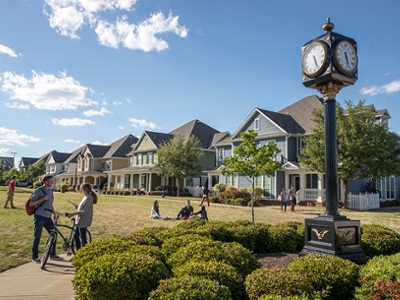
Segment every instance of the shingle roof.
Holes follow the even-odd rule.
[[[73,151],[70,155],[66,160],[65,163],[77,163],[77,159],[82,150],[85,146],[81,146],[81,147]]]
[[[297,122],[297,124],[303,128],[306,134],[311,134],[314,127],[314,123],[311,119],[312,117],[312,113],[314,109],[319,109],[323,108],[323,100],[315,95],[311,95],[313,96],[308,96],[294,103],[279,111],[280,114],[284,114],[289,115]]]
[[[214,137],[214,135],[220,133],[219,131],[207,125],[196,119],[195,119],[170,132],[170,134],[175,135],[182,134],[187,140],[192,134],[198,138],[204,149],[207,149],[211,147]]]
[[[94,158],[100,158],[104,157],[104,155],[108,152],[111,147],[112,146],[106,145],[100,145],[86,144],[86,146]]]
[[[148,131],[143,132],[149,137],[154,144],[158,147],[164,142],[169,140],[174,137],[173,136],[172,134],[161,133]]]
[[[25,157],[21,157],[20,164],[21,165],[26,166],[24,167],[28,167],[28,166],[33,164],[39,159],[37,158]]]
[[[213,146],[223,140],[226,139],[230,138],[231,134],[227,131],[226,132],[218,133],[215,134],[213,138],[212,145]]]
[[[117,157],[127,157],[127,155],[132,149],[132,145],[134,145],[138,140],[138,138],[130,134],[129,134],[114,142],[110,145],[110,148],[104,156],[104,158]]]
[[[55,150],[54,150],[50,152],[50,154],[53,158],[55,163],[62,163],[66,161],[71,154],[72,153],[67,153],[59,152]]]
[[[284,130],[285,132],[295,134],[304,134],[305,130],[297,123],[291,115],[274,112],[258,108],[259,111]]]

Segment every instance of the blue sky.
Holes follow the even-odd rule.
[[[87,143],[108,144],[130,133],[139,137],[144,130],[168,132],[196,118],[220,131],[235,131],[255,107],[277,111],[304,97],[319,92],[304,87],[301,82],[301,48],[304,43],[324,33],[322,27],[328,16],[335,25],[335,32],[351,37],[357,41],[359,59],[358,72],[359,78],[355,85],[342,89],[336,99],[342,103],[345,98],[357,103],[361,98],[378,109],[387,108],[391,116],[390,130],[400,133],[400,43],[398,31],[400,27],[400,1],[394,0],[379,1],[365,0],[361,2],[345,0],[332,1],[318,0],[271,0],[237,1],[215,0],[1,0],[0,8],[0,156],[12,156],[11,152],[16,152],[17,163],[21,156],[37,157],[52,150],[70,152]]]

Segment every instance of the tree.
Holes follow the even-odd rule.
[[[154,169],[158,175],[165,176],[171,176],[176,178],[177,182],[183,178],[190,178],[198,176],[201,171],[200,160],[204,153],[202,146],[198,138],[192,135],[185,141],[184,136],[178,135],[167,141],[162,143],[157,151],[157,160]],[[177,184],[177,195],[179,195],[179,184]]]
[[[281,164],[276,161],[276,156],[281,152],[274,141],[265,144],[261,146],[256,142],[257,133],[252,130],[240,134],[242,141],[240,145],[234,148],[233,155],[224,159],[224,164],[223,171],[228,174],[232,174],[236,173],[239,175],[244,176],[251,182],[251,212],[252,222],[254,222],[254,200],[255,196],[254,194],[255,178],[262,175],[273,176],[277,170],[281,168]]]
[[[358,179],[371,178],[377,179],[383,177],[400,174],[400,146],[397,135],[389,130],[386,123],[382,122],[377,122],[375,109],[373,105],[364,106],[364,101],[360,101],[356,106],[351,101],[345,100],[345,110],[338,103],[336,107],[337,129],[337,149],[338,177],[343,180],[344,188],[344,204],[347,205],[347,197],[348,187],[351,182]],[[313,111],[313,120],[316,124],[312,134],[305,139],[305,146],[302,150],[302,154],[299,159],[302,164],[308,169],[321,173],[325,173],[324,139],[324,122],[323,109]]]
[[[4,174],[5,172],[4,167],[1,163],[0,165],[0,181],[3,181],[4,179]]]
[[[34,181],[37,181],[39,177],[40,176],[46,173],[46,166],[44,162],[42,160],[38,162],[29,166],[27,170],[27,176]]]

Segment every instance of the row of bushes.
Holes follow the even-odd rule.
[[[400,254],[389,256],[378,256],[372,259],[362,268],[351,262],[334,256],[310,255],[299,258],[288,266],[286,270],[262,269],[253,252],[293,252],[303,247],[304,243],[303,223],[287,223],[274,226],[241,221],[237,222],[204,222],[198,219],[181,223],[173,228],[159,227],[146,228],[121,238],[101,239],[87,245],[74,256],[73,262],[76,272],[73,284],[77,299],[165,299],[251,299],[298,299],[398,299],[389,297],[399,291],[398,277],[400,273]],[[377,225],[364,225],[363,246],[367,246],[377,254],[399,251],[398,247],[393,245],[389,246],[389,239],[394,244],[400,245],[400,235],[388,228]],[[386,245],[380,248],[375,246],[382,243]],[[380,293],[387,298],[376,297]]]

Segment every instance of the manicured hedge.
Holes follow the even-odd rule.
[[[375,224],[368,224],[362,226],[361,242],[361,246],[365,254],[371,257],[382,255],[391,255],[400,252],[400,234],[392,229],[381,225]]]

